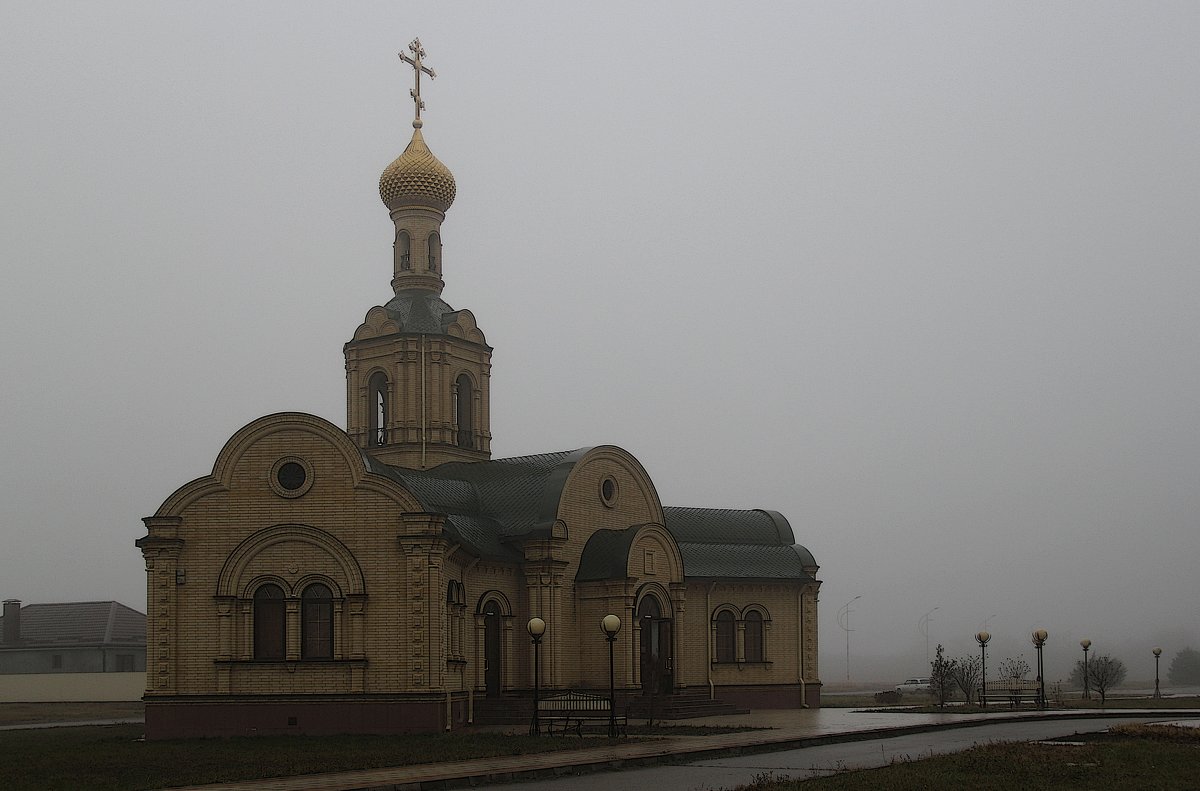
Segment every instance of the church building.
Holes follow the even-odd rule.
[[[456,196],[455,178],[427,147],[422,130],[421,74],[434,77],[417,40],[401,56],[416,72],[414,132],[406,148],[382,173],[378,189],[395,228],[391,299],[369,310],[345,346],[346,428],[310,414],[285,411],[261,417],[235,432],[217,455],[211,473],[182,485],[145,522],[148,533],[137,541],[147,569],[146,735],[150,738],[279,733],[388,733],[463,727],[488,704],[529,705],[536,659],[527,624],[538,617],[547,625],[537,648],[541,694],[570,689],[609,694],[609,648],[600,621],[611,613],[621,619],[612,657],[618,706],[652,692],[660,700],[687,695],[750,707],[818,706],[821,686],[817,673],[817,564],[780,512],[663,506],[648,472],[629,451],[607,445],[512,458],[493,458],[490,425],[491,348],[474,315],[443,300],[444,278],[463,277],[470,267],[442,257],[442,224]]]

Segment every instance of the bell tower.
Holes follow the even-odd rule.
[[[402,154],[382,171],[378,190],[394,224],[392,298],[386,305],[373,307],[344,348],[347,379],[347,432],[357,445],[387,464],[420,470],[450,461],[478,461],[490,458],[490,412],[489,408],[491,349],[469,310],[455,310],[440,297],[444,287],[441,224],[456,195],[455,179],[449,169],[433,155],[423,139],[421,76],[437,77],[424,63],[425,52],[416,38],[399,57],[414,68],[415,83],[411,93],[415,108],[412,138]]]

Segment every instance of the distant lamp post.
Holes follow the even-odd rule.
[[[1044,629],[1037,629],[1032,634],[1032,641],[1036,649],[1037,655],[1037,671],[1039,707],[1045,709],[1046,705],[1043,665],[1043,647],[1048,638],[1048,632]]]
[[[986,685],[986,646],[992,636],[986,631],[980,631],[974,636],[981,648],[981,680],[980,699],[982,707],[986,708],[987,704]]]
[[[540,735],[539,708],[540,682],[540,666],[539,662],[540,644],[546,630],[546,623],[541,617],[534,617],[527,622],[527,630],[532,640],[534,651],[534,691],[532,720],[529,733],[533,735]]]
[[[845,604],[838,612],[836,617],[838,625],[846,632],[846,680],[849,681],[851,677],[850,672],[850,632],[852,631],[849,624],[849,618],[851,611],[851,605],[863,596],[858,595]]]
[[[925,638],[926,658],[927,663],[929,660],[929,626],[931,619],[932,613],[940,608],[935,606],[935,607],[923,614],[918,622],[918,629]]]
[[[613,614],[608,614],[601,619],[601,628],[609,645],[610,673],[610,703],[609,738],[616,738],[615,711],[615,682],[614,659],[614,644],[622,625],[619,617]]]
[[[1159,676],[1159,660],[1163,650],[1159,647],[1155,647],[1152,652],[1155,658],[1155,684],[1153,696],[1154,699],[1161,699]]]
[[[1083,694],[1083,699],[1090,699],[1090,684],[1088,672],[1088,652],[1091,645],[1091,641],[1085,638],[1080,641],[1084,656],[1083,675],[1083,685],[1084,689]]]

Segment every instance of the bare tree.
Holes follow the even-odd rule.
[[[930,683],[932,690],[938,701],[939,707],[944,707],[947,699],[953,690],[955,683],[954,678],[955,660],[945,658],[943,645],[937,644],[935,658],[931,663]]]
[[[1021,656],[1007,658],[999,663],[998,670],[999,677],[1003,679],[1023,679],[1030,671],[1030,664]]]
[[[971,705],[975,693],[982,681],[982,667],[981,658],[976,656],[956,658],[951,672],[954,682],[962,692],[967,705]]]
[[[1088,677],[1091,689],[1099,693],[1101,700],[1101,706],[1105,703],[1107,691],[1123,682],[1127,674],[1127,669],[1120,659],[1111,658],[1108,654],[1090,659],[1088,666]]]

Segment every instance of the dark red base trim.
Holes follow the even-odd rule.
[[[772,685],[716,686],[715,691],[716,698],[750,709],[787,709],[800,708],[806,705],[813,708],[819,708],[821,704],[821,683],[811,683],[805,685],[802,693],[800,684],[786,686]]]
[[[445,730],[446,701],[362,700],[309,701],[297,700],[188,701],[184,700],[157,701],[146,698],[145,717],[146,738],[152,740],[209,737],[268,735],[394,734]],[[452,728],[465,727],[467,706],[464,696],[453,699],[451,707]]]

